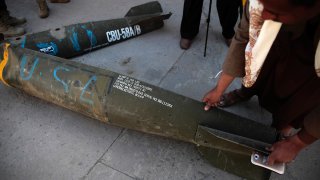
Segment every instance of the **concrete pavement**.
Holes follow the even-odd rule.
[[[0,179],[98,179],[207,179],[242,179],[213,167],[199,155],[195,147],[191,144],[120,128],[107,125],[30,96],[20,91],[0,85]],[[221,29],[217,17],[214,0],[212,11],[212,20],[208,44],[207,57],[203,58],[203,52],[206,26],[205,19],[208,9],[208,0],[205,0],[204,10],[199,34],[189,51],[184,51],[179,48],[179,28],[182,14],[183,0],[159,0],[165,12],[173,12],[172,17],[165,22],[165,26],[161,29],[134,39],[75,58],[72,60],[104,68],[136,78],[197,100],[201,100],[203,94],[213,87],[216,81],[215,76],[220,70],[227,48],[220,33]],[[125,0],[72,0],[67,4],[49,4],[50,10],[50,16],[44,20],[37,17],[38,9],[35,0],[7,0],[8,6],[13,15],[26,17],[28,22],[25,26],[28,32],[36,32],[60,26],[93,20],[109,19],[122,17],[133,6],[148,2],[148,0],[137,0],[133,1]],[[308,179],[315,180],[320,178],[320,162],[319,153],[320,143],[318,142],[302,152],[297,158],[295,162],[289,165],[285,175],[272,174],[271,180],[290,179]],[[257,99],[248,101],[227,109],[227,110],[263,123],[269,124],[271,120],[271,115],[259,107]],[[233,83],[231,88],[239,87],[240,81]]]

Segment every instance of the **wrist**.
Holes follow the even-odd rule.
[[[218,85],[215,89],[217,95],[221,96],[225,91],[225,89],[221,88],[218,87]]]
[[[301,140],[298,135],[296,135],[292,136],[289,140],[290,141],[294,144],[295,148],[299,151],[306,147],[307,145],[308,147],[308,144]]]
[[[297,138],[305,144],[307,145],[311,144],[317,140],[318,139],[308,133],[304,128],[300,130],[297,134]]]

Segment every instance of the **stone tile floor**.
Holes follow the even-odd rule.
[[[27,95],[20,91],[6,87],[0,84],[0,179],[98,179],[113,179],[117,180],[138,179],[242,179],[211,166],[205,159],[201,158],[194,145],[165,138],[107,125],[62,108]],[[161,29],[134,39],[75,58],[73,60],[108,69],[120,73],[125,74],[197,100],[201,100],[203,94],[213,87],[216,81],[214,77],[220,70],[227,48],[220,34],[220,27],[215,7],[215,0],[212,8],[213,12],[209,35],[207,57],[203,57],[208,0],[205,1],[204,10],[199,33],[192,46],[188,51],[184,51],[179,48],[179,28],[182,14],[183,0],[159,0],[165,12],[173,12],[172,17],[165,22],[165,26]],[[94,20],[112,19],[122,17],[130,7],[147,2],[147,0],[137,0],[133,1],[125,0],[72,0],[67,4],[50,4],[50,16],[44,20],[37,17],[38,9],[35,0],[19,0],[7,1],[8,7],[13,15],[26,17],[29,21],[24,27],[31,33],[65,25]],[[302,179],[315,180],[320,178],[320,161],[319,154],[320,142],[314,144],[299,155],[294,163],[290,164],[285,175],[272,174],[271,180],[287,179]],[[226,110],[265,123],[270,123],[270,114],[259,108],[256,98],[248,102],[237,105]],[[239,81],[233,84],[231,88],[239,86]]]

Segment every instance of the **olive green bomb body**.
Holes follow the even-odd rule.
[[[21,90],[29,94],[109,124],[139,131],[163,136],[196,144],[203,155],[215,166],[227,171],[249,179],[268,179],[270,175],[269,171],[251,164],[250,159],[251,151],[256,150],[263,151],[265,146],[274,143],[276,139],[276,131],[271,128],[250,120],[219,109],[214,109],[208,112],[203,111],[203,105],[199,102],[138,80],[131,77],[95,67],[41,53],[14,45],[2,44],[3,59],[0,64],[0,78],[4,84]]]
[[[163,21],[171,16],[171,13],[167,14],[163,14],[162,8],[159,2],[155,1],[137,6],[130,9],[124,18],[108,20],[96,21],[75,24],[61,27],[53,28],[49,30],[19,37],[10,40],[10,43],[18,45],[23,48],[27,48],[44,53],[64,58],[69,58],[83,54],[91,51],[97,49],[108,46],[136,37],[163,27],[164,23]]]

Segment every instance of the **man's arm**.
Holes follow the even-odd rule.
[[[249,3],[247,2],[244,8],[243,15],[241,20],[238,26],[227,54],[222,68],[223,72],[235,77],[243,77],[245,74],[245,49],[249,41]]]
[[[276,162],[286,162],[284,163],[291,162],[297,156],[300,151],[320,138],[320,105],[314,109],[305,117],[304,123],[304,127],[295,135],[284,140],[280,141],[276,143],[271,147],[270,151],[272,151],[268,159],[268,164],[272,165]]]
[[[302,131],[298,134],[301,139],[305,142],[307,143],[312,142],[312,141],[314,138],[319,139],[320,137],[320,105],[319,105],[305,117],[304,123],[304,127]]]
[[[228,53],[224,62],[221,75],[218,81],[216,86],[205,95],[202,101],[206,103],[205,110],[209,110],[211,107],[215,107],[220,100],[221,96],[236,77],[243,77],[245,70],[245,49],[247,44],[249,40],[249,26],[248,3],[247,1],[243,14],[240,24],[239,24],[234,37],[230,46]]]

